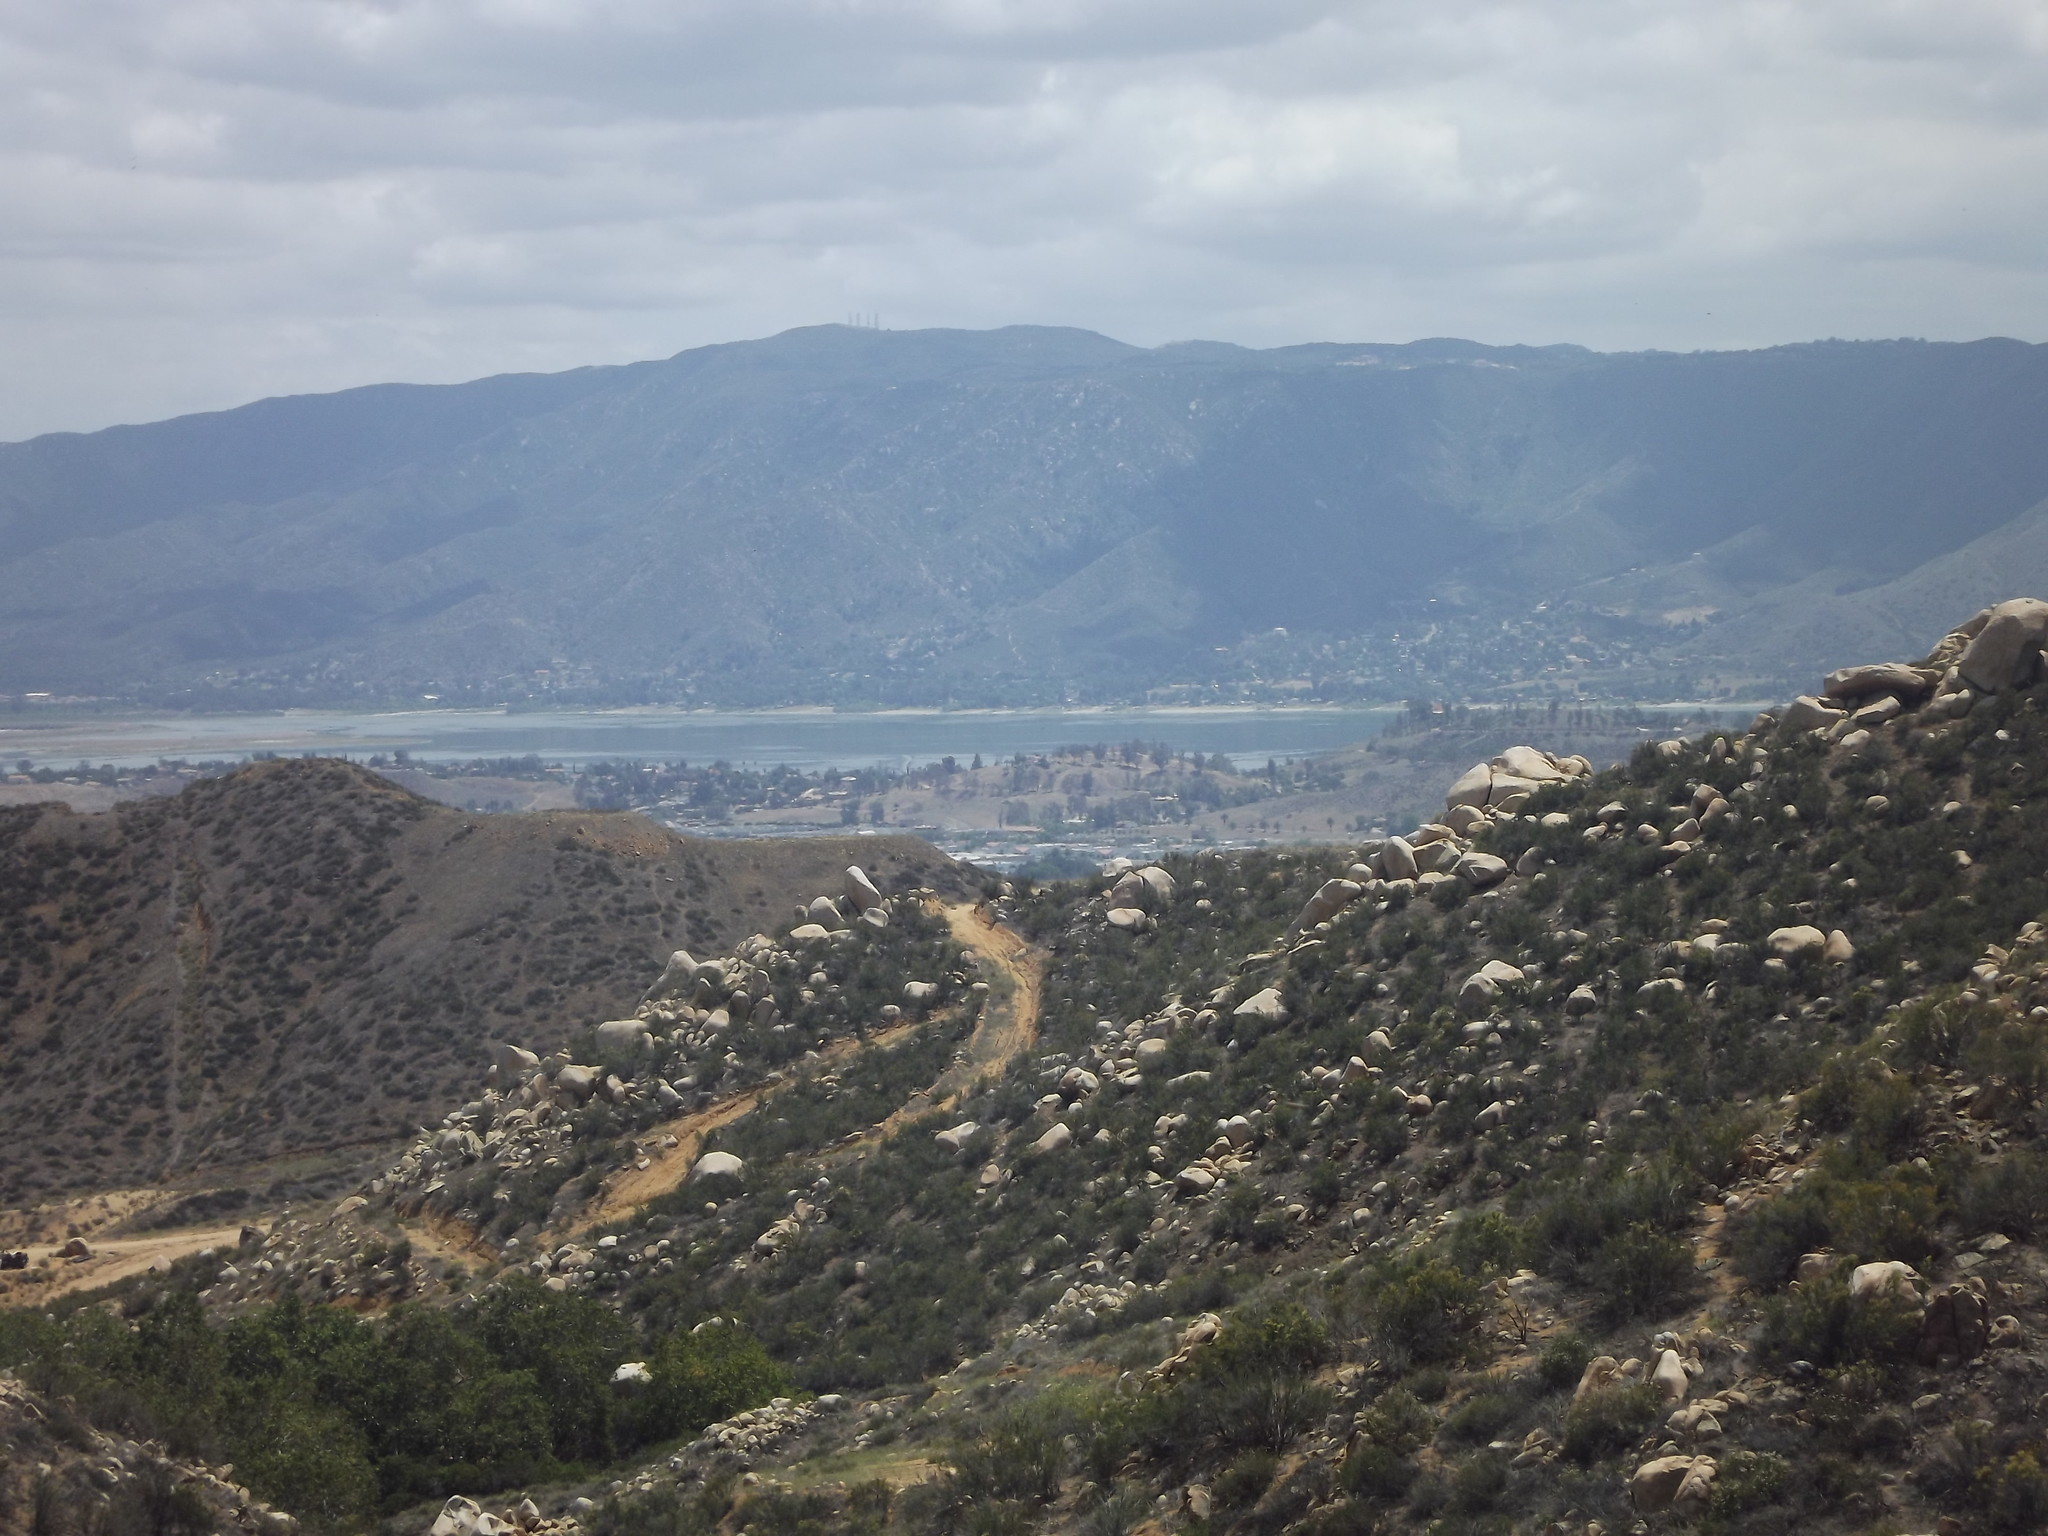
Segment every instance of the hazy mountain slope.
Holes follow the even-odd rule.
[[[678,946],[715,947],[787,919],[792,893],[825,888],[856,858],[883,884],[959,884],[958,867],[914,838],[875,837],[744,843],[685,840],[637,816],[589,811],[477,817],[427,802],[346,763],[265,763],[172,796],[81,817],[53,805],[0,811],[0,1122],[15,1128],[0,1174],[0,1198],[89,1185],[108,1187],[178,1172],[399,1135],[474,1078],[486,1039],[505,1038],[543,1050],[637,1002],[640,976]]]
[[[1443,342],[1249,351],[1207,344],[1142,350],[1073,330],[877,333],[828,326],[624,368],[259,403],[240,411],[0,448],[0,688],[173,692],[202,680],[299,697],[516,695],[569,672],[600,694],[742,701],[1102,696],[1211,675],[1216,648],[1282,626],[1310,646],[1433,620],[1484,628],[1494,614],[1574,602],[1647,615],[1696,607],[1740,614],[1805,579],[1843,595],[1892,581],[2009,523],[2048,494],[2048,351],[2018,344],[1827,343],[1750,353],[1614,355]],[[1782,667],[1784,636],[1753,623],[1724,652],[1752,671]],[[1852,628],[1880,597],[1830,607]]]

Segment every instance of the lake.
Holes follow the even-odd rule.
[[[572,767],[603,759],[706,762],[805,769],[921,766],[950,755],[963,762],[1049,752],[1070,744],[1164,742],[1180,751],[1227,754],[1243,766],[1293,760],[1367,739],[1399,713],[1399,708],[1302,706],[838,713],[825,710],[710,712],[653,709],[540,712],[465,710],[349,714],[308,711],[220,715],[0,715],[0,763],[10,770],[25,757],[39,767],[71,767],[82,761],[133,768],[167,759],[239,759],[259,753],[365,756],[404,750],[417,760],[454,761],[533,754]]]

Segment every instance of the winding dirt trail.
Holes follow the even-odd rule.
[[[995,922],[984,905],[961,903],[941,909],[955,940],[981,958],[991,990],[980,1020],[959,1059],[929,1088],[914,1095],[884,1122],[877,1135],[891,1135],[903,1122],[924,1114],[953,1107],[989,1076],[999,1075],[1012,1060],[1036,1044],[1039,1029],[1045,957],[1018,933]]]
[[[957,942],[980,957],[991,989],[981,1017],[960,1058],[931,1087],[919,1092],[852,1147],[892,1134],[904,1121],[959,1102],[975,1085],[1036,1043],[1040,1015],[1044,957],[1020,935],[995,923],[983,906],[961,903],[939,909]],[[702,1109],[653,1126],[637,1137],[646,1166],[631,1166],[610,1176],[565,1231],[574,1237],[631,1212],[680,1186],[709,1134],[740,1119],[790,1085],[789,1077],[779,1077]],[[907,1021],[863,1038],[840,1040],[821,1053],[826,1069],[868,1050],[888,1048],[925,1025]],[[673,1136],[674,1146],[660,1145]]]

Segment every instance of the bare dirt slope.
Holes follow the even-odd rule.
[[[968,872],[915,838],[874,836],[749,843],[684,839],[636,815],[575,811],[481,817],[434,805],[346,762],[274,761],[94,816],[48,805],[0,810],[0,1123],[9,1127],[7,1156],[0,1160],[0,1204],[21,1205],[62,1190],[137,1185],[329,1147],[377,1142],[438,1117],[471,1091],[486,1040],[499,1037],[543,1051],[632,1005],[640,983],[677,947],[714,950],[785,920],[794,901],[838,886],[843,867],[858,860],[887,891],[926,886],[956,895],[968,889]]]

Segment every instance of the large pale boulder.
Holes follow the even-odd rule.
[[[1786,706],[1781,715],[1782,726],[1788,732],[1799,734],[1830,726],[1846,717],[1846,711],[1829,706],[1819,699],[1811,696],[1799,696]]]
[[[849,866],[844,873],[844,891],[846,898],[858,912],[863,913],[883,906],[884,898],[865,871],[860,866]]]
[[[598,1045],[610,1050],[640,1050],[652,1044],[652,1035],[644,1022],[636,1018],[606,1021],[596,1025],[595,1034]]]
[[[2043,643],[2048,640],[2048,601],[2023,597],[1998,604],[1991,608],[1985,623],[1957,662],[1963,680],[1983,692],[1997,692],[2029,684],[2037,673]]]
[[[1672,1513],[1683,1518],[1696,1518],[1707,1511],[1711,1502],[1714,1481],[1718,1470],[1717,1463],[1712,1456],[1695,1456],[1671,1504]]]
[[[1155,902],[1163,905],[1172,901],[1176,893],[1176,883],[1169,873],[1157,865],[1148,865],[1136,871],[1139,878],[1145,883]]]
[[[1072,1143],[1073,1133],[1065,1123],[1055,1123],[1029,1146],[1032,1153],[1047,1154],[1064,1149]]]
[[[1822,954],[1827,944],[1827,935],[1812,925],[1796,925],[1773,930],[1767,937],[1766,943],[1777,958],[1789,960]]]
[[[905,1002],[913,1008],[924,1008],[937,1001],[939,994],[939,987],[934,983],[913,980],[906,982],[902,990]]]
[[[1574,1391],[1572,1400],[1576,1402],[1592,1393],[1602,1391],[1611,1386],[1619,1379],[1620,1363],[1615,1357],[1604,1355],[1592,1358],[1583,1369],[1581,1378]]]
[[[1359,882],[1346,878],[1335,878],[1325,882],[1304,906],[1294,925],[1296,931],[1311,928],[1334,917],[1363,893],[1363,887]]]
[[[1128,871],[1119,878],[1109,894],[1109,905],[1114,908],[1137,908],[1155,910],[1171,902],[1175,893],[1175,883],[1168,872],[1154,865]]]
[[[744,1181],[746,1166],[743,1160],[730,1152],[713,1151],[701,1155],[692,1166],[689,1177],[691,1183],[719,1180]]]
[[[1531,795],[1547,781],[1535,780],[1495,771],[1489,791],[1489,804],[1496,808],[1512,809]]]
[[[1540,783],[1561,781],[1574,776],[1570,768],[1550,754],[1530,746],[1520,745],[1507,748],[1492,760],[1491,766],[1496,775],[1505,774],[1518,779]]]
[[[492,1041],[487,1046],[492,1065],[507,1082],[519,1082],[529,1078],[540,1068],[540,1058],[533,1052],[507,1043]]]
[[[1142,933],[1152,927],[1152,920],[1149,914],[1140,907],[1125,905],[1111,906],[1105,914],[1106,921],[1111,928],[1130,933]]]
[[[1828,674],[1823,683],[1823,693],[1827,698],[1846,701],[1861,701],[1880,695],[1890,695],[1905,703],[1913,703],[1931,693],[1939,679],[1939,674],[1900,663],[1888,663],[1842,668]]]
[[[430,1528],[429,1536],[476,1536],[480,1521],[487,1517],[479,1505],[467,1497],[455,1496],[448,1500]]]
[[[1638,1514],[1649,1514],[1662,1512],[1695,1513],[1704,1511],[1718,1466],[1712,1457],[1680,1456],[1658,1457],[1641,1465],[1631,1477],[1629,1487],[1631,1501]]]
[[[1468,804],[1462,804],[1448,808],[1445,817],[1445,824],[1449,826],[1454,834],[1461,838],[1470,837],[1478,827],[1489,824],[1490,818],[1484,808]]]
[[[1488,803],[1493,775],[1493,768],[1485,762],[1474,766],[1457,779],[1446,793],[1445,802],[1448,811],[1461,806],[1483,808]]]
[[[800,944],[821,943],[830,940],[833,931],[822,924],[808,922],[793,927],[788,936],[792,942]]]
[[[1392,836],[1387,838],[1380,851],[1380,855],[1385,878],[1390,881],[1403,880],[1415,880],[1421,873],[1416,861],[1414,848],[1404,837]]]
[[[1526,979],[1521,969],[1502,961],[1491,960],[1467,977],[1460,987],[1458,996],[1461,1008],[1469,1014],[1477,1015],[1486,1012],[1507,988],[1519,986]]]
[[[808,905],[806,913],[809,922],[836,931],[847,927],[846,920],[837,903],[832,897],[822,895],[814,898]]]
[[[1232,1017],[1272,1024],[1284,1022],[1288,1015],[1285,1003],[1277,988],[1267,987],[1251,995],[1233,1009]]]
[[[1651,1377],[1652,1384],[1657,1387],[1668,1404],[1682,1403],[1689,1391],[1690,1379],[1677,1352],[1667,1347],[1660,1353]]]
[[[1510,873],[1510,867],[1505,860],[1495,855],[1476,851],[1466,853],[1459,857],[1451,872],[1477,889],[1487,889],[1504,881]]]
[[[1176,1193],[1185,1198],[1193,1198],[1207,1193],[1214,1188],[1217,1181],[1214,1174],[1197,1166],[1190,1165],[1180,1171],[1175,1180]]]
[[[955,1154],[967,1152],[983,1129],[977,1122],[969,1121],[936,1133],[934,1139],[938,1145]]]
[[[555,1073],[553,1081],[557,1090],[580,1104],[588,1100],[595,1091],[602,1077],[601,1071],[595,1068],[573,1064],[564,1066]]]
[[[1921,1278],[1913,1267],[1900,1260],[1870,1262],[1857,1265],[1850,1274],[1850,1293],[1853,1300],[1862,1301],[1889,1294],[1911,1301],[1918,1301],[1916,1286]]]
[[[671,955],[660,976],[644,995],[643,1001],[652,1001],[674,996],[688,990],[695,980],[699,967],[693,957],[685,950],[677,950]]]

